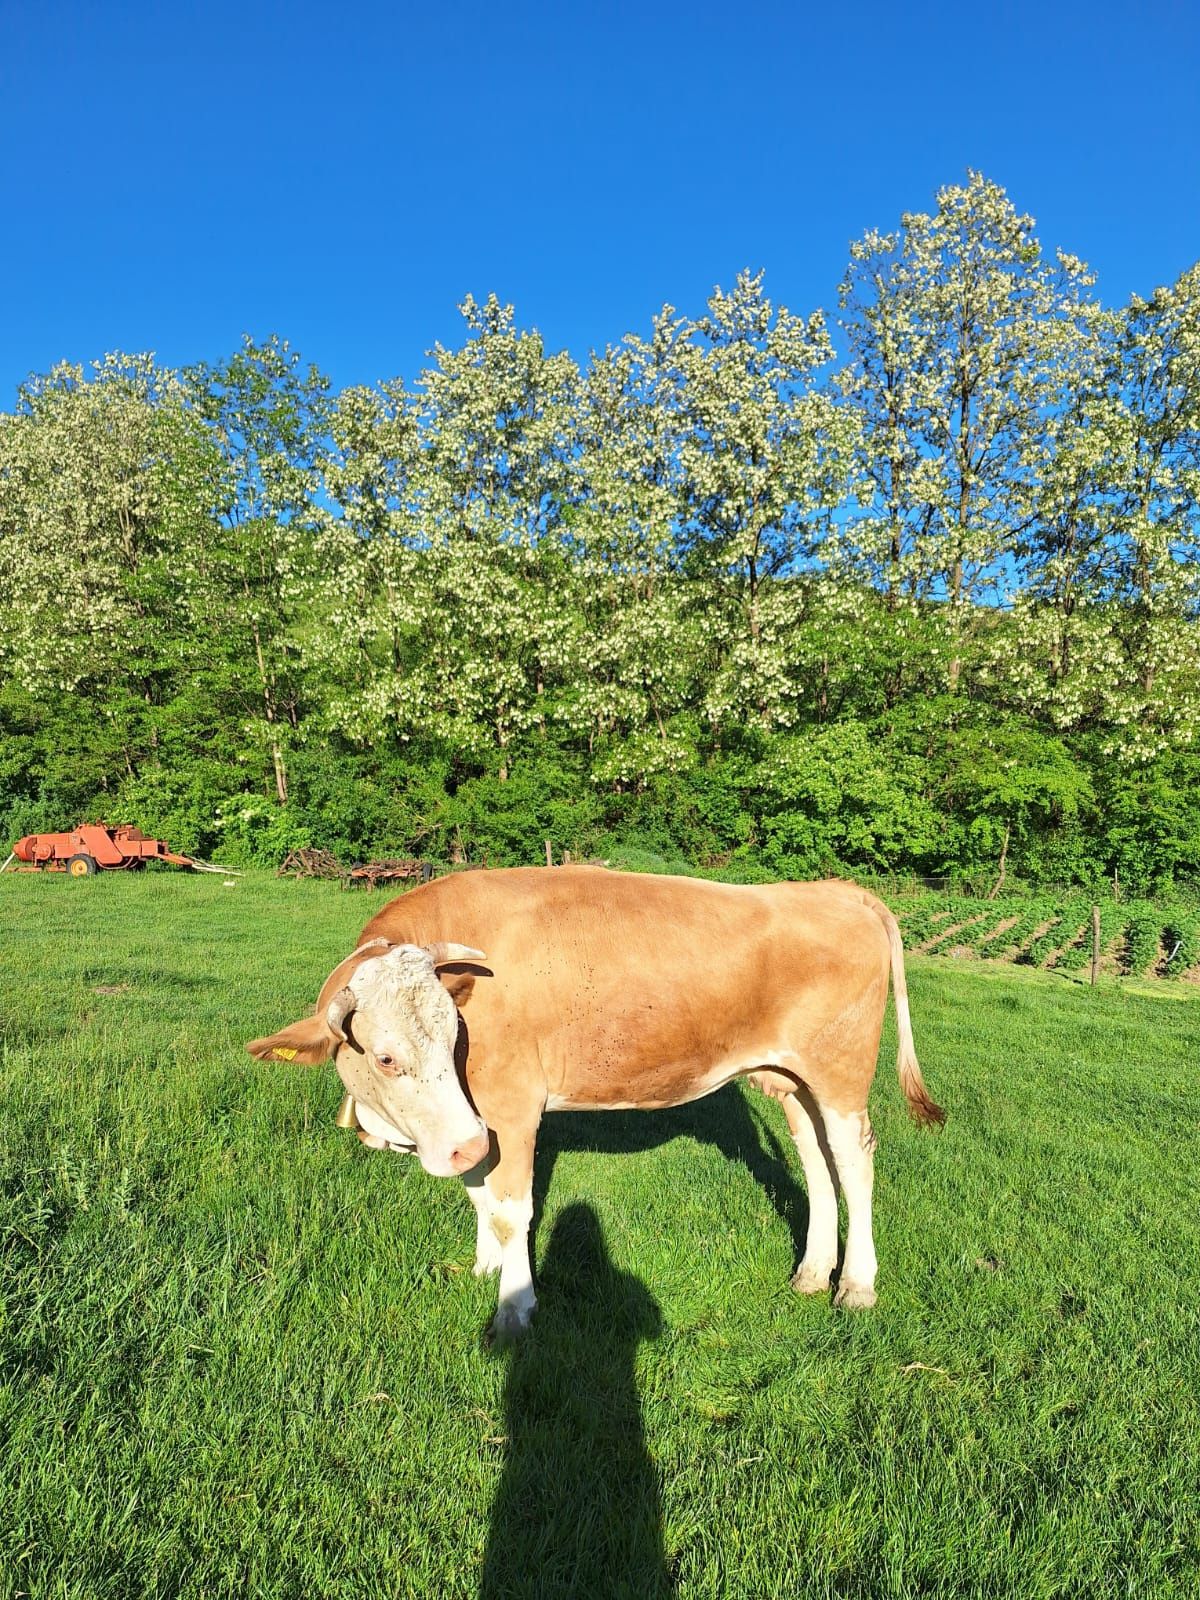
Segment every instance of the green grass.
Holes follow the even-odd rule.
[[[1200,1003],[1187,985],[1081,982],[1027,969],[910,959],[913,1023],[929,1087],[951,1114],[941,1137],[911,1127],[895,1082],[890,1019],[876,1089],[879,1308],[854,1316],[788,1290],[806,1208],[777,1107],[738,1087],[673,1114],[548,1118],[540,1151],[539,1316],[523,1348],[495,1355],[480,1346],[495,1287],[471,1277],[473,1216],[460,1184],[428,1177],[412,1159],[368,1153],[332,1125],[340,1090],[331,1072],[254,1065],[241,1042],[301,1014],[380,899],[250,875],[238,883],[150,873],[82,881],[0,877],[5,972],[0,1153],[3,1322],[0,1332],[0,1593],[51,1597],[659,1596],[1194,1596],[1200,1585],[1197,1172]]]

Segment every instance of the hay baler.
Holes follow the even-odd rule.
[[[173,851],[161,840],[148,838],[134,825],[113,826],[100,822],[81,824],[70,832],[34,834],[20,839],[14,847],[12,855],[22,865],[15,870],[62,872],[78,877],[91,875],[100,870],[127,870],[140,868],[148,861],[160,861],[188,867],[194,870],[223,872],[228,870]]]

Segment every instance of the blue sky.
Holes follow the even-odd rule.
[[[459,340],[458,302],[466,292],[514,301],[519,319],[578,357],[648,323],[664,300],[692,313],[741,267],[765,268],[768,292],[798,312],[833,304],[849,241],[871,226],[891,227],[973,166],[1005,186],[1050,248],[1060,244],[1091,262],[1109,303],[1171,280],[1200,255],[1200,7],[1182,0],[1079,4],[753,4],[361,4],[0,0],[0,407],[28,372],[121,349],[153,349],[169,364],[226,354],[243,333],[281,333],[341,385],[416,373],[433,342]]]

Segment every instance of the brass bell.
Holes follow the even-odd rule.
[[[344,1094],[336,1116],[335,1123],[338,1128],[350,1130],[357,1130],[360,1126],[356,1112],[355,1100],[349,1092]]]

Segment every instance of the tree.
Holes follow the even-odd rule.
[[[554,717],[558,692],[572,677],[573,604],[570,593],[572,570],[562,550],[563,516],[573,487],[578,371],[569,354],[548,355],[538,332],[517,330],[513,309],[491,296],[482,307],[469,296],[461,306],[469,337],[458,352],[435,346],[434,365],[423,372],[416,404],[421,443],[416,508],[428,546],[424,565],[429,593],[421,648],[404,688],[479,758],[485,737],[502,780],[508,775],[515,741]],[[469,631],[459,625],[463,615],[472,618]]]
[[[679,346],[688,326],[667,306],[655,320],[649,341],[633,335],[593,358],[583,380],[579,420],[578,492],[566,518],[569,547],[578,566],[582,628],[575,681],[563,694],[561,715],[567,727],[586,738],[594,780],[621,788],[642,786],[655,773],[678,769],[695,761],[694,717],[685,730],[676,721],[694,705],[704,657],[702,630],[683,575],[679,531],[685,513],[686,493],[680,446],[686,423],[679,401]]]
[[[1054,265],[1043,261],[1030,218],[1017,213],[1000,187],[973,172],[965,185],[942,189],[935,214],[908,213],[897,234],[868,233],[855,247],[839,296],[852,359],[843,377],[844,394],[860,419],[862,506],[844,534],[845,554],[883,585],[893,609],[903,600],[937,602],[944,620],[946,683],[957,691],[966,653],[989,606],[1010,600],[1017,576],[1013,557],[1036,517],[1032,467],[1043,455],[1043,430],[1062,398],[1065,368],[1093,311],[1088,295],[1092,280],[1080,261],[1060,252]]]
[[[324,493],[312,513],[316,529],[315,560],[310,569],[307,591],[310,608],[321,624],[305,633],[303,659],[319,699],[319,726],[363,744],[414,731],[401,709],[406,702],[403,685],[412,652],[410,647],[430,606],[427,577],[419,553],[426,544],[417,514],[415,478],[421,447],[414,402],[397,378],[375,388],[354,387],[339,394],[330,412],[328,440],[319,463]]]
[[[61,710],[68,695],[73,711],[66,721],[76,764],[92,767],[95,784],[106,787],[118,769],[130,774],[158,741],[164,707],[177,688],[183,642],[176,612],[192,548],[203,535],[217,461],[186,407],[179,381],[156,366],[151,356],[113,354],[85,369],[65,364],[23,386],[15,413],[0,418],[0,659],[28,694]]]
[[[516,329],[513,311],[492,297],[482,308],[469,298],[461,307],[469,335],[459,351],[436,346],[432,364],[411,392],[398,380],[376,391],[350,390],[337,400],[323,470],[331,507],[319,513],[322,558],[311,601],[332,629],[305,649],[326,675],[328,717],[352,738],[433,739],[472,765],[493,766],[504,780],[521,738],[553,721],[562,686],[572,681],[576,624],[573,569],[563,544],[564,510],[573,491],[576,369],[569,356],[546,354],[539,334]]]
[[[311,507],[318,485],[317,465],[326,428],[328,380],[313,367],[303,369],[299,355],[275,335],[258,345],[246,335],[241,348],[221,363],[195,365],[185,375],[190,410],[203,422],[222,457],[222,472],[213,501],[214,532],[195,551],[195,572],[187,593],[190,618],[218,646],[203,672],[204,689],[237,716],[269,759],[277,798],[282,805],[288,798],[286,744],[299,726],[301,691],[297,629],[305,576],[312,557]]]
[[[1173,743],[1192,741],[1200,728],[1200,665],[1197,648],[1197,621],[1200,616],[1200,357],[1200,263],[1169,288],[1159,288],[1148,300],[1135,296],[1122,313],[1112,370],[1112,390],[1118,405],[1119,471],[1115,485],[1113,598],[1119,602],[1119,634],[1127,662],[1127,695],[1121,718],[1129,736],[1125,747],[1146,756]]]
[[[788,634],[793,613],[780,581],[813,560],[846,485],[851,421],[815,379],[816,372],[833,354],[822,314],[801,319],[766,298],[761,277],[742,272],[731,293],[716,289],[707,311],[678,342],[678,405],[686,424],[679,443],[679,461],[687,497],[679,536],[684,555],[682,567],[704,598],[705,622],[720,653],[705,707],[715,723],[737,725],[751,717],[766,729],[793,721],[796,689],[788,671]]]

